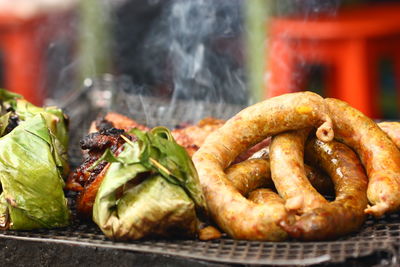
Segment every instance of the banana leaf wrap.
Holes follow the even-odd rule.
[[[192,237],[196,235],[200,218],[207,216],[207,208],[203,194],[201,190],[197,173],[191,160],[184,148],[176,144],[169,130],[163,127],[157,127],[149,132],[145,133],[135,129],[133,133],[138,139],[134,142],[127,140],[121,153],[116,157],[108,150],[99,161],[105,160],[111,163],[97,194],[93,209],[93,219],[107,237],[123,240],[130,239],[138,239],[151,236],[161,236]]]
[[[70,215],[63,189],[64,185],[63,175],[69,171],[66,149],[68,138],[65,118],[61,110],[53,107],[47,108],[36,107],[19,96],[0,89],[1,112],[0,121],[0,181],[1,185],[0,204],[0,229],[28,230],[38,228],[47,228],[62,227],[68,225],[70,221]],[[11,123],[11,116],[18,117],[18,124],[12,127],[10,132],[5,131]]]

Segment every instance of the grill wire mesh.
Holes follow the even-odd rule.
[[[352,258],[358,258],[370,255],[377,251],[386,252],[393,256],[392,263],[396,263],[400,239],[400,214],[393,214],[377,220],[370,218],[359,232],[334,241],[316,242],[299,242],[295,240],[284,242],[265,242],[234,240],[227,237],[210,241],[188,240],[148,240],[124,242],[113,241],[105,237],[95,225],[76,221],[73,225],[67,228],[47,230],[43,229],[32,231],[4,231],[0,233],[0,238],[11,238],[32,241],[61,243],[144,252],[176,256],[216,262],[241,264],[304,265],[308,265],[328,262],[333,263],[340,263]]]
[[[378,219],[369,218],[360,231],[337,240],[322,242],[300,242],[293,240],[286,242],[264,242],[233,240],[225,236],[221,239],[209,241],[189,240],[148,240],[124,242],[116,242],[105,237],[95,224],[75,220],[72,225],[66,228],[49,230],[45,229],[30,231],[0,231],[0,238],[90,246],[177,256],[209,261],[236,264],[308,265],[328,262],[333,263],[344,262],[349,259],[365,257],[377,252],[385,252],[392,256],[391,263],[396,265],[399,252],[400,236],[400,214],[391,214]],[[88,126],[97,115],[109,110],[114,110],[134,118],[139,122],[149,126],[164,125],[170,127],[174,127],[182,122],[194,122],[203,117],[210,116],[226,119],[238,112],[242,107],[225,104],[202,103],[201,101],[173,101],[173,102],[155,98],[127,95],[121,91],[111,100],[118,105],[98,106],[93,105],[93,94],[97,99],[104,88],[96,88],[96,83],[92,83],[81,91],[78,96],[73,96],[64,106],[71,119],[71,144],[70,153],[72,166],[77,166],[80,162],[79,140],[87,132]]]

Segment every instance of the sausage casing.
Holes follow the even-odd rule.
[[[228,180],[230,180],[233,185],[243,196],[247,196],[252,191],[259,188],[275,188],[271,176],[269,159],[257,158],[249,159],[230,166],[225,172]],[[321,172],[320,170],[306,164],[304,163],[305,173],[312,186],[321,194],[326,195],[332,195],[334,191],[332,181],[326,174]]]
[[[366,192],[368,179],[363,168],[356,154],[350,148],[343,144],[335,141],[325,143],[314,138],[307,143],[305,152],[307,160],[325,170],[331,177],[335,186],[336,197],[334,201],[305,213],[292,225],[284,223],[282,225],[285,229],[292,237],[303,240],[322,240],[336,238],[355,231],[359,229],[364,222],[366,217],[364,210],[368,203]]]
[[[248,199],[258,204],[268,203],[275,202],[282,204],[286,203],[285,202],[279,195],[272,190],[268,188],[262,188],[254,190],[253,191],[249,193]]]
[[[303,130],[285,132],[275,136],[272,139],[270,147],[271,175],[278,193],[286,200],[286,207],[291,210],[295,210],[301,214],[310,210],[328,203],[328,202],[310,183],[306,175],[304,165],[304,144],[311,129],[301,129]]]
[[[226,122],[223,126],[209,135],[202,146],[193,156],[193,161],[198,172],[203,191],[212,217],[219,227],[232,237],[239,239],[264,240],[277,241],[285,239],[288,235],[276,224],[281,220],[289,216],[283,204],[256,204],[248,200],[239,193],[227,178],[224,171],[239,154],[267,137],[284,131],[304,128],[313,126],[318,127],[317,134],[322,140],[329,140],[333,139],[332,122],[328,115],[324,100],[316,94],[309,92],[301,92],[288,94],[269,99],[244,109]]]
[[[247,196],[249,192],[258,188],[263,187],[272,187],[273,185],[271,178],[270,165],[269,160],[261,159],[249,159],[233,165],[228,168],[225,172],[227,176],[228,180],[230,180],[232,184],[243,196]]]
[[[329,98],[325,100],[328,106],[329,112],[334,124],[335,138],[353,148],[360,158],[366,170],[369,179],[367,195],[369,202],[373,205],[364,211],[375,216],[380,216],[387,212],[399,211],[400,205],[400,152],[395,145],[384,132],[380,129],[376,123],[354,108],[342,101]]]
[[[400,122],[381,122],[377,124],[389,137],[398,148],[400,149]]]

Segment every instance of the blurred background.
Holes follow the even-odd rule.
[[[123,82],[123,90],[135,94],[155,96],[172,102],[176,99],[196,99],[208,102],[248,105],[269,97],[285,93],[303,90],[310,90],[327,97],[336,97],[348,102],[369,116],[379,119],[399,119],[400,95],[400,1],[332,0],[157,0],[0,0],[0,86],[22,94],[31,101],[37,104],[61,103],[90,84],[89,78],[102,77],[107,73]]]

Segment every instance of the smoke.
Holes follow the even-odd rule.
[[[207,108],[200,103],[217,103],[222,106],[227,103],[243,106],[249,104],[249,97],[247,81],[244,38],[246,31],[243,18],[245,1],[237,0],[220,1],[202,0],[146,0],[126,0],[110,1],[102,0],[101,2],[110,19],[111,39],[110,53],[113,59],[113,74],[130,78],[124,89],[117,88],[115,94],[123,92],[135,95],[155,96],[167,100],[166,104],[160,105],[158,114],[165,117],[172,116],[179,100],[193,101],[202,100],[184,114],[182,120],[197,121],[207,113]],[[275,1],[274,14],[280,16],[296,14],[306,20],[324,14],[335,16],[340,0],[317,1],[287,0],[285,1]],[[66,85],[71,73],[80,63],[81,58],[71,62],[66,62],[64,68],[59,74],[56,89]],[[147,121],[151,120],[147,110],[152,105],[142,98],[142,111],[146,113]],[[300,58],[300,64],[305,64]],[[87,31],[87,35],[93,34]]]
[[[133,66],[117,66],[122,73],[126,74],[125,70],[131,73],[134,83],[149,88],[143,93],[170,98],[172,103],[177,99],[198,99],[215,102],[245,103],[247,99],[243,58],[242,34],[244,29],[241,11],[241,1],[218,1],[196,0],[192,1],[174,0],[160,3],[156,2],[157,7],[153,7],[152,19],[142,22],[141,27],[145,24],[146,31],[132,30],[140,39],[135,39],[136,44],[132,46],[135,52]],[[129,48],[125,50],[120,43],[119,57],[123,57]],[[150,13],[142,7],[142,13]]]

